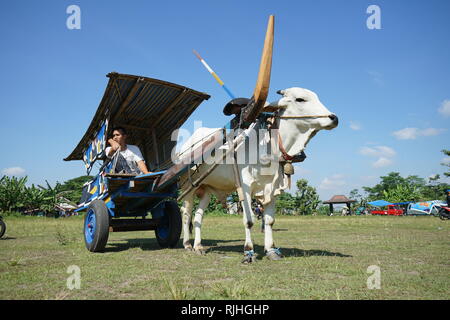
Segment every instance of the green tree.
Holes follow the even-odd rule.
[[[44,194],[43,198],[44,202],[42,205],[42,209],[48,212],[52,212],[55,210],[55,206],[61,202],[62,201],[64,201],[63,196],[64,194],[68,192],[69,191],[63,191],[62,189],[62,185],[58,182],[56,182],[55,187],[52,187],[46,179],[47,188],[39,185],[38,186],[42,190]]]
[[[308,181],[305,179],[299,179],[296,183],[298,189],[295,195],[295,201],[296,211],[303,215],[311,214],[315,212],[320,202],[319,197],[315,188],[308,185]]]
[[[390,189],[383,191],[383,199],[390,202],[395,203],[410,201],[415,202],[421,200],[421,195],[418,187],[413,185],[404,184],[400,184]]]
[[[450,150],[449,150],[444,149],[440,151],[446,155],[446,156],[450,156]],[[447,170],[450,170],[450,162],[445,162],[440,164],[444,166],[447,167]],[[444,175],[448,177],[450,176],[450,171],[446,172],[444,172]]]
[[[445,191],[446,190],[450,188],[450,185],[447,183],[440,182],[440,176],[441,175],[437,174],[434,176],[429,178],[429,180],[427,184],[421,188],[420,192],[421,194],[421,200],[427,201],[430,200],[446,200]]]
[[[426,184],[424,179],[419,177],[416,175],[412,175],[404,178],[397,172],[392,172],[385,176],[380,176],[381,181],[373,187],[363,187],[363,190],[367,192],[369,201],[372,200],[382,199],[386,196],[385,191],[390,195],[394,196],[395,193],[396,197],[400,192],[408,190],[412,191],[414,190],[416,191],[421,189]]]
[[[354,200],[356,200],[356,202],[352,203],[351,206],[351,210],[354,211],[359,207],[363,207],[367,206],[367,198],[360,194],[359,189],[354,189],[350,191],[349,195],[349,199]]]
[[[94,177],[88,175],[86,176],[81,176],[66,181],[59,187],[61,192],[63,191],[65,192],[64,197],[71,201],[75,203],[77,203],[81,200],[83,186],[86,182],[91,181]]]
[[[46,196],[44,191],[38,188],[37,188],[34,184],[30,187],[25,188],[24,193],[24,199],[23,204],[26,210],[44,210],[45,204],[45,196]]]
[[[276,212],[280,214],[286,214],[290,215],[291,214],[295,214],[296,208],[296,200],[294,196],[288,192],[282,192],[277,198],[275,202],[275,204]]]
[[[27,180],[27,177],[18,178],[16,177],[11,177],[4,175],[0,180],[0,210],[5,211],[12,211],[20,209],[24,206],[24,191],[26,187],[25,184]]]

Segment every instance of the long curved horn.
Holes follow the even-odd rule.
[[[261,59],[257,82],[254,91],[251,103],[245,108],[244,112],[243,117],[246,122],[253,122],[257,117],[263,108],[268,95],[270,80],[272,60],[273,45],[274,39],[274,16],[270,15],[269,17],[266,34],[263,51]]]

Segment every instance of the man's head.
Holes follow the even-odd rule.
[[[112,139],[118,143],[122,146],[123,146],[126,144],[127,132],[125,128],[121,127],[114,127],[112,133]]]

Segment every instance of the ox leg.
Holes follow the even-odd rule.
[[[244,258],[241,263],[249,263],[256,262],[256,256],[254,252],[254,249],[251,237],[251,229],[254,223],[253,216],[251,206],[251,200],[250,189],[243,187],[244,200],[242,205],[243,207],[243,221],[245,229],[245,235],[246,237],[244,247]]]
[[[273,200],[264,207],[264,217],[263,217],[265,225],[264,231],[265,233],[265,238],[264,247],[267,258],[271,260],[278,260],[282,259],[282,255],[279,248],[275,248],[273,237],[273,227],[275,220],[275,200]]]
[[[183,245],[185,249],[189,251],[193,250],[192,246],[190,242],[190,237],[191,229],[190,231],[191,222],[191,218],[194,199],[193,194],[189,194],[191,195],[187,195],[184,201],[184,204],[181,210],[183,217]]]
[[[201,228],[203,216],[205,210],[210,202],[211,196],[209,192],[205,192],[207,193],[204,193],[200,200],[199,206],[195,213],[194,222],[195,235],[194,244],[194,251],[197,253],[202,255],[205,254],[205,250],[201,244]]]

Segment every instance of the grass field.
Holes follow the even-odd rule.
[[[250,265],[241,264],[244,234],[241,216],[205,216],[202,243],[209,249],[204,257],[187,252],[180,245],[175,249],[159,249],[153,231],[111,233],[105,253],[90,253],[85,248],[82,236],[83,217],[60,218],[16,217],[5,218],[7,229],[4,239],[0,239],[0,299],[447,299],[450,295],[450,236],[449,221],[442,221],[434,217],[333,216],[277,217],[274,235],[276,245],[282,248],[285,260],[273,262],[263,258],[263,235],[259,230],[259,222],[254,227],[253,237],[258,258],[257,263]],[[81,288],[71,290],[67,289],[68,269],[72,265],[79,266],[81,273]],[[372,264],[380,267],[381,289],[367,289],[367,279],[373,274],[366,271]]]

